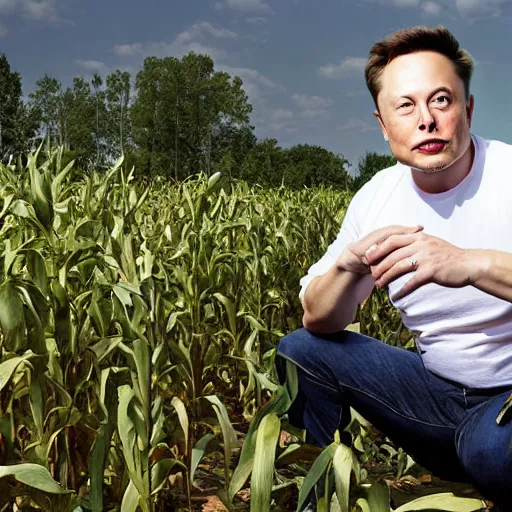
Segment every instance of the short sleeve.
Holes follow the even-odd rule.
[[[309,268],[307,274],[301,278],[300,283],[301,287],[299,297],[302,300],[307,287],[314,278],[328,272],[335,263],[338,256],[350,243],[357,241],[360,237],[360,217],[362,201],[361,189],[353,198],[348,207],[342,222],[341,227],[335,240],[330,244],[322,257]]]

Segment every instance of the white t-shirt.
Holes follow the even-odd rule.
[[[360,239],[375,229],[391,225],[424,226],[423,232],[445,240],[460,248],[491,249],[512,253],[512,146],[498,141],[491,141],[472,135],[475,146],[475,158],[470,172],[461,183],[447,192],[432,194],[421,191],[414,182],[410,168],[401,164],[380,171],[356,193],[347,210],[339,234],[321,259],[311,267],[301,281],[301,298],[312,278],[328,272],[343,249],[350,243]],[[512,304],[470,286],[456,289],[428,283],[393,304],[400,311],[405,327],[418,333],[417,341],[426,367],[434,373],[472,388],[485,388],[512,384]],[[408,273],[389,284],[388,291],[390,295],[395,294],[412,275]],[[373,280],[369,274],[363,278],[370,282],[370,290]]]

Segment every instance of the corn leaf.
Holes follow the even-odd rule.
[[[189,431],[189,421],[187,412],[184,404],[182,400],[175,396],[172,400],[171,404],[176,411],[181,426],[184,433],[185,441],[185,452],[188,453]]]
[[[287,389],[281,385],[275,394],[257,413],[250,424],[246,438],[243,444],[239,462],[234,472],[230,483],[229,494],[230,499],[233,499],[234,495],[240,490],[247,480],[251,473],[253,467],[255,446],[256,446],[256,432],[262,419],[268,414],[274,413],[278,415],[284,414],[289,408],[291,402]]]
[[[499,425],[502,425],[508,422],[512,416],[512,394],[511,394],[504,403],[496,419],[496,423]]]
[[[305,479],[299,493],[298,504],[298,510],[301,510],[305,503],[308,496],[323,475],[325,474],[328,467],[332,462],[333,457],[338,447],[338,443],[334,442],[325,448],[314,462]]]
[[[46,266],[44,259],[39,251],[33,250],[29,250],[27,253],[27,266],[29,271],[33,278],[34,283],[40,290],[44,297],[46,297],[48,293],[48,280]]]
[[[272,414],[266,415],[260,424],[256,438],[255,457],[251,482],[251,493],[250,508],[251,512],[258,512],[270,509],[271,494],[274,471],[274,464],[277,441],[280,433],[280,421],[276,414]]]
[[[183,463],[176,459],[166,458],[155,463],[151,469],[151,481],[152,495],[159,493],[165,486],[168,476],[173,472],[181,470],[186,471],[186,467]]]
[[[130,480],[128,485],[123,496],[121,504],[121,512],[136,512],[139,505],[140,494],[132,480]]]
[[[350,479],[354,458],[352,450],[344,444],[339,444],[333,457],[333,464],[336,488],[336,492],[341,511],[342,512],[349,512],[349,501]]]
[[[369,488],[367,498],[368,502],[371,512],[390,512],[390,492],[388,486],[383,482],[376,482]]]
[[[89,470],[91,482],[90,487],[90,498],[91,508],[93,512],[103,512],[103,492],[104,472],[111,440],[115,429],[116,411],[118,404],[118,395],[114,386],[106,386],[111,372],[110,368],[102,370],[100,378],[100,403],[105,417],[101,423],[92,448],[89,463]]]
[[[190,477],[190,483],[193,483],[193,480],[197,467],[205,453],[210,442],[215,436],[211,432],[203,436],[195,445],[192,450],[191,458]]]
[[[356,504],[361,510],[361,512],[372,512],[370,508],[369,504],[367,500],[363,498],[359,498],[356,502]]]
[[[36,355],[29,349],[23,356],[19,356],[13,357],[4,361],[0,365],[0,391],[6,386],[19,365],[23,362],[30,359]]]
[[[223,295],[219,293],[215,293],[214,296],[220,302],[224,305],[228,318],[229,326],[232,333],[236,335],[236,314],[235,307],[233,303],[230,299]]]
[[[48,470],[41,465],[29,463],[23,463],[23,464],[8,466],[0,466],[0,480],[4,478],[14,477],[19,482],[39,490],[52,494],[65,494],[73,492],[62,487],[59,483],[54,480]]]
[[[5,337],[5,346],[8,351],[15,352],[24,348],[26,344],[25,327],[25,318],[23,312],[23,305],[21,300],[10,280],[3,282],[0,286],[0,326]]]
[[[237,437],[228,415],[227,410],[224,404],[220,402],[219,398],[214,395],[203,397],[211,403],[216,413],[223,434],[224,446],[225,464],[229,465],[232,453],[237,441]]]
[[[486,506],[480,499],[465,498],[457,497],[452,493],[447,492],[422,497],[405,504],[394,510],[394,512],[403,512],[423,510],[438,510],[464,512],[472,512],[480,510]]]

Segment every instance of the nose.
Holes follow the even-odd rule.
[[[419,112],[420,116],[419,121],[419,126],[418,126],[421,131],[428,131],[429,134],[437,129],[436,121],[430,110],[428,106],[424,105],[419,108]]]

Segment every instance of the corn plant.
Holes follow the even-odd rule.
[[[218,174],[208,177],[200,174],[180,184],[169,184],[160,179],[136,179],[134,169],[125,168],[122,157],[106,171],[82,172],[71,163],[62,166],[62,148],[44,153],[41,149],[0,166],[0,509],[40,507],[44,510],[93,510],[149,511],[179,508],[192,510],[193,495],[200,490],[202,478],[211,478],[219,488],[217,493],[229,508],[242,506],[238,491],[250,485],[252,510],[267,510],[275,496],[292,491],[302,500],[307,490],[316,489],[320,472],[328,476],[322,507],[329,507],[331,494],[344,504],[358,500],[361,510],[383,493],[359,467],[364,457],[381,458],[384,448],[369,442],[360,424],[351,423],[354,452],[338,440],[325,454],[305,444],[303,433],[286,424],[286,412],[293,398],[293,369],[286,387],[277,384],[273,365],[278,339],[301,325],[301,308],[298,296],[299,281],[309,265],[320,257],[337,233],[351,194],[330,189],[292,191],[285,188],[270,190],[228,180]],[[359,313],[362,331],[392,344],[406,344],[411,340],[383,295],[376,294]],[[282,449],[279,438],[283,429],[294,434],[297,441]],[[360,483],[347,487],[349,465]],[[392,455],[403,465],[407,455]]]

